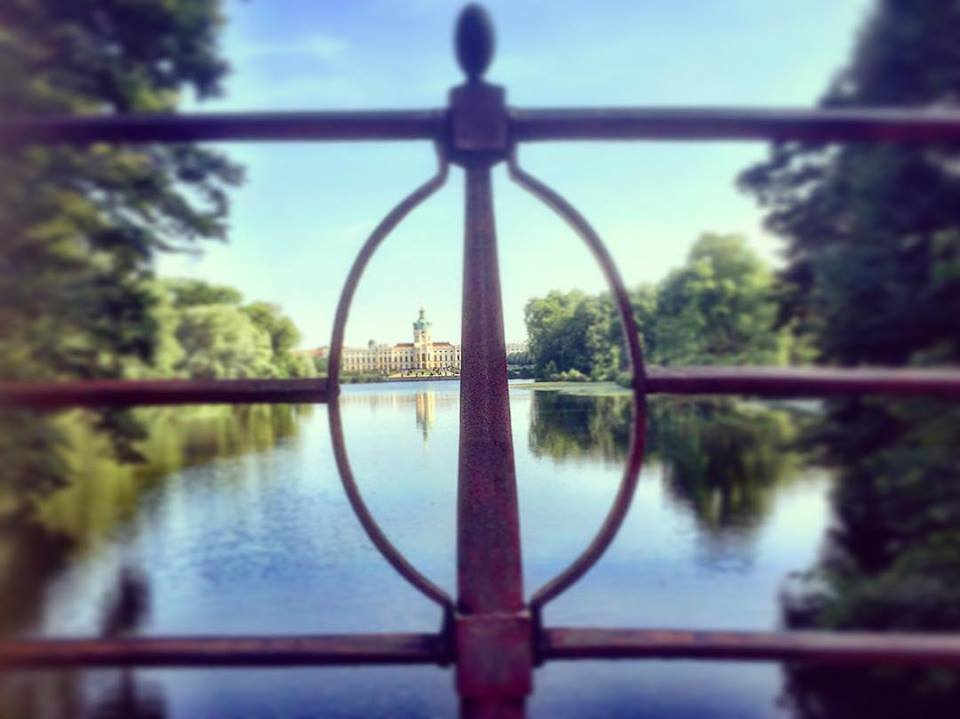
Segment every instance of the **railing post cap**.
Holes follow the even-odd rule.
[[[458,63],[471,83],[480,81],[492,61],[495,43],[494,38],[493,23],[486,9],[476,3],[470,3],[461,10],[457,23],[455,34],[455,46]]]

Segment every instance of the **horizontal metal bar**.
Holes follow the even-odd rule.
[[[927,395],[951,399],[960,399],[960,369],[926,370],[904,369],[838,368],[715,367],[693,367],[677,368],[657,366],[646,368],[646,391],[651,394],[737,394],[770,397],[821,397],[843,395],[874,394],[906,396],[918,396]]]
[[[321,403],[327,400],[327,379],[237,379],[232,380],[107,380],[64,382],[0,382],[0,407],[11,407],[52,410],[73,407],[94,407],[101,406],[124,407],[148,405],[288,403]]]
[[[544,630],[539,645],[540,658],[568,660],[605,659],[682,659],[760,661],[802,661],[857,664],[930,664],[960,666],[960,634],[926,634],[794,631],[790,632],[740,632],[640,629],[599,629],[554,628]]]
[[[770,397],[821,397],[842,395],[875,394],[903,396],[931,396],[960,400],[960,370],[867,369],[738,367],[692,367],[678,368],[655,366],[646,368],[646,392],[650,394],[684,394],[689,395],[734,394]],[[0,406],[40,409],[61,409],[73,407],[205,404],[294,403],[321,403],[327,401],[327,379],[243,379],[239,380],[111,380],[56,382],[0,382]]]
[[[119,640],[74,639],[66,640],[49,639],[0,642],[0,668],[41,668],[75,666],[167,666],[190,667],[392,664],[446,664],[450,659],[442,635],[412,633],[357,635],[132,638]],[[960,634],[825,632],[741,632],[641,629],[550,628],[541,633],[538,656],[545,660],[642,659],[733,660],[744,661],[797,661],[858,664],[919,664],[960,666]]]
[[[832,109],[686,108],[605,108],[601,109],[514,109],[511,113],[512,136],[519,141],[576,140],[770,140],[927,142],[960,140],[960,111],[917,109]]]
[[[960,111],[938,109],[774,109],[752,108],[603,108],[599,109],[511,109],[509,123],[515,141],[582,140],[768,140],[925,142],[960,141]],[[445,110],[400,110],[396,111],[350,111],[48,117],[23,117],[0,121],[0,146],[39,143],[234,141],[292,141],[441,140],[447,132]]]
[[[148,142],[224,141],[299,141],[426,140],[440,138],[445,126],[445,113],[441,111],[355,111],[193,114],[49,117],[12,118],[0,121],[0,146],[39,143]]]
[[[440,634],[391,634],[295,636],[194,637],[134,638],[118,640],[89,639],[9,641],[0,643],[0,667],[24,669],[75,666],[166,666],[189,667],[325,665],[388,664],[443,664],[447,662],[447,650]]]

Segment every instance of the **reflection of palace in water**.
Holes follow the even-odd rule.
[[[429,390],[425,390],[414,393],[396,392],[388,394],[370,393],[342,394],[339,401],[343,405],[362,405],[376,411],[382,408],[399,409],[414,404],[416,426],[421,433],[425,443],[436,422],[438,408],[443,409],[457,404],[459,397],[458,392],[452,392]]]
[[[429,432],[436,420],[436,392],[430,391],[425,392],[418,392],[416,395],[416,420],[417,426],[421,429],[425,443],[428,438]]]

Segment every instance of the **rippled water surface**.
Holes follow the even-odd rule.
[[[335,472],[324,406],[312,408],[257,408],[257,415],[219,415],[198,420],[187,410],[164,410],[153,417],[165,451],[176,456],[146,479],[108,491],[76,488],[47,508],[47,522],[71,538],[42,551],[33,537],[25,576],[30,576],[18,632],[46,635],[435,631],[441,622],[437,609],[394,574],[369,543],[351,513]],[[632,511],[620,536],[597,567],[547,609],[546,621],[554,625],[770,629],[779,622],[778,593],[787,574],[813,565],[828,520],[826,476],[789,448],[801,413],[796,408],[673,400],[653,405],[648,456]],[[0,686],[3,717],[188,717],[453,716],[457,710],[450,671],[431,667],[338,669],[90,671],[8,676]],[[372,511],[398,546],[431,578],[454,593],[458,386],[457,382],[350,385],[342,397],[344,425],[354,470]],[[629,398],[544,392],[513,386],[511,394],[527,591],[537,588],[577,554],[601,522],[620,478],[630,411]],[[781,715],[782,673],[778,665],[671,662],[555,663],[537,671],[531,716],[767,717]]]

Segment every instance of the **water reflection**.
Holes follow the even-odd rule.
[[[75,463],[82,479],[45,503],[40,524],[8,537],[21,571],[34,573],[23,589],[7,572],[3,597],[17,597],[21,610],[0,612],[17,633],[132,635],[265,632],[434,631],[439,617],[370,548],[348,509],[333,465],[324,411],[312,414],[293,408],[253,408],[252,413],[187,415],[160,411],[151,416],[150,465],[132,470],[104,466],[94,444]],[[813,522],[800,534],[782,518],[801,502],[818,509],[822,488],[781,502],[799,460],[788,450],[798,419],[790,409],[729,403],[656,401],[651,406],[648,462],[637,503],[621,537],[590,577],[551,608],[554,623],[671,626],[682,624],[768,629],[777,618],[776,587],[787,571],[809,564],[813,553],[794,554],[793,546],[817,538],[822,526]],[[0,717],[237,716],[447,716],[456,710],[449,676],[433,667],[315,673],[126,671],[62,672],[4,677],[0,690]],[[430,576],[453,585],[458,384],[437,382],[345,387],[341,398],[348,441],[375,515]],[[562,567],[604,514],[626,453],[631,409],[629,396],[573,396],[514,388],[510,395],[522,492],[525,530],[537,536],[526,544],[530,584]],[[725,707],[748,719],[767,717],[781,686],[777,667],[671,669],[623,664],[592,672],[588,666],[567,664],[547,667],[537,677],[548,690],[533,701],[531,716],[578,716],[589,713],[596,681],[609,688],[608,715],[632,715],[638,670],[646,687],[657,687],[657,716],[690,716],[689,681],[717,689]],[[744,539],[735,555],[764,544],[761,527],[776,541],[766,546],[766,561],[735,576],[698,562],[699,542],[733,534]]]
[[[819,561],[809,571],[796,575],[784,595],[784,616],[791,627],[845,630],[956,632],[960,627],[960,482],[958,478],[957,447],[960,440],[960,408],[954,403],[925,399],[894,401],[879,398],[834,400],[812,438],[838,472],[831,500],[836,519]],[[853,667],[840,670],[813,666],[796,666],[788,671],[788,696],[797,716],[809,719],[861,716],[890,719],[908,716],[954,719],[960,707],[960,671],[943,667]]]
[[[757,528],[769,514],[774,494],[784,482],[796,476],[801,460],[796,450],[797,418],[791,411],[721,399],[709,400],[673,401],[668,404],[654,402],[650,409],[649,451],[651,460],[659,462],[663,469],[663,477],[673,497],[689,507],[704,528],[714,533],[729,531],[741,532]]]
[[[1,717],[13,719],[165,719],[170,716],[169,705],[161,684],[144,678],[140,672],[131,669],[117,670],[41,672],[24,675],[5,677],[2,686]]]
[[[416,421],[417,425],[421,430],[425,444],[428,439],[429,432],[436,420],[436,393],[432,391],[418,392],[416,395]]]
[[[81,555],[94,551],[101,542],[111,539],[141,507],[163,478],[178,470],[216,459],[264,451],[295,435],[299,420],[313,410],[308,406],[254,405],[233,408],[219,407],[138,410],[138,419],[149,428],[148,435],[138,448],[145,460],[142,464],[119,464],[110,457],[107,438],[94,432],[84,413],[74,413],[63,419],[72,440],[66,458],[71,478],[65,487],[43,500],[34,517],[5,522],[0,528],[0,634],[26,631],[36,623],[49,584]],[[124,602],[104,609],[103,627],[105,633],[134,629],[133,616],[106,616],[119,608],[133,612],[133,602],[146,604],[149,592],[144,577],[128,566],[116,576],[116,594]]]
[[[798,414],[795,410],[721,399],[653,399],[649,406],[645,465],[659,465],[671,496],[693,513],[702,527],[711,534],[738,533],[760,526],[769,512],[774,494],[781,484],[796,475],[802,459],[796,449]],[[539,391],[534,393],[529,440],[531,452],[538,457],[547,456],[558,462],[598,460],[620,466],[625,459],[628,448],[632,400],[624,396],[588,396]]]
[[[610,465],[622,465],[628,450],[632,401],[630,397],[580,395],[549,391],[534,391],[528,439],[530,451],[537,457],[549,457],[557,461],[600,461]]]
[[[364,387],[356,393],[345,393],[340,396],[341,407],[363,408],[375,415],[381,412],[407,412],[413,404],[415,424],[422,437],[424,444],[428,442],[430,434],[436,423],[439,410],[449,409],[459,404],[458,383],[432,380],[429,385],[443,385],[444,389],[439,391],[432,388],[421,388],[422,384],[429,383],[410,382],[410,391],[377,393]]]

